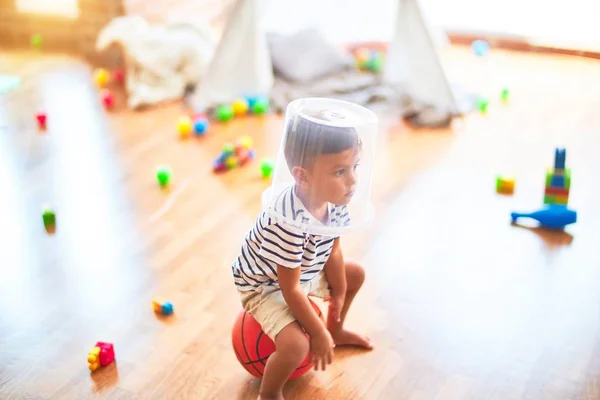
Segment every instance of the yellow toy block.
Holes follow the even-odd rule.
[[[498,176],[496,179],[496,190],[498,193],[507,194],[513,194],[514,192],[515,184],[515,180],[514,178],[510,178]]]
[[[157,312],[161,312],[162,308],[162,304],[166,302],[166,301],[164,298],[160,297],[155,297],[152,302],[154,311]]]
[[[95,347],[89,352],[87,360],[90,366],[88,366],[91,371],[94,371],[100,367],[98,358],[101,350],[99,347]]]

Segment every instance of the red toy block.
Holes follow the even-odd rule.
[[[100,366],[104,366],[108,365],[114,361],[115,357],[114,348],[113,344],[109,343],[101,342],[97,342],[95,346],[100,348],[99,360]]]
[[[545,188],[545,194],[548,195],[567,196],[569,195],[569,189],[561,187],[551,187],[551,186]]]
[[[47,119],[47,115],[44,113],[39,113],[35,115],[37,120],[39,128],[45,129],[46,127]]]
[[[114,102],[114,98],[111,92],[107,89],[103,89],[101,93],[102,99],[103,102],[106,109],[110,109],[113,108]]]

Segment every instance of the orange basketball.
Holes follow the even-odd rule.
[[[232,342],[234,351],[239,362],[249,373],[258,378],[262,378],[266,363],[269,357],[275,350],[275,343],[262,330],[261,326],[251,315],[244,311],[241,311],[236,318],[232,331]],[[313,364],[308,362],[309,353],[305,359],[290,376],[289,380],[302,376],[312,368]],[[324,319],[323,314],[317,305],[309,298],[310,303],[323,321]]]

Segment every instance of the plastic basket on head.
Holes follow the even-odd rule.
[[[327,236],[337,236],[365,226],[371,222],[374,212],[370,199],[371,191],[371,178],[378,126],[378,118],[370,109],[346,101],[323,98],[304,98],[292,101],[286,109],[284,128],[271,185],[263,194],[263,209],[271,219],[298,232]]]

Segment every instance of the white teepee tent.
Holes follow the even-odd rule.
[[[418,102],[434,106],[436,109],[454,114],[459,114],[459,106],[447,77],[441,64],[436,43],[432,36],[431,31],[417,0],[399,0],[398,5],[394,36],[389,46],[385,65],[383,69],[383,78],[386,83],[401,86],[413,98]]]
[[[260,22],[261,17],[265,12],[265,3],[258,0],[237,0],[226,28],[206,73],[191,100],[194,109],[201,110],[225,103],[231,103],[234,99],[247,95],[268,95],[274,83],[273,72],[266,31]],[[433,106],[441,111],[453,113],[458,113],[457,103],[440,62],[435,42],[423,16],[417,0],[390,0],[398,2],[397,17],[395,23],[395,31],[392,38],[382,78],[386,84],[399,87],[418,103]]]
[[[234,4],[231,15],[212,60],[192,100],[192,104],[195,109],[199,110],[225,103],[230,103],[237,98],[249,95],[268,95],[273,83],[272,64],[265,31],[261,28],[259,21],[260,16],[259,1],[255,0],[239,0]]]

